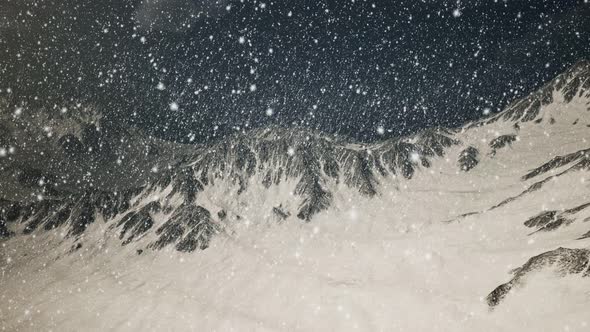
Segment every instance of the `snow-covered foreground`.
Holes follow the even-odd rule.
[[[361,195],[356,187],[338,181],[323,183],[329,195],[331,204],[306,223],[295,217],[296,208],[304,203],[294,193],[297,181],[288,178],[276,185],[262,186],[262,177],[251,176],[245,190],[236,192],[235,182],[221,179],[202,188],[194,202],[218,216],[219,231],[204,250],[185,253],[169,245],[160,250],[152,249],[158,233],[142,230],[136,239],[121,246],[123,212],[110,219],[90,223],[80,237],[69,237],[65,226],[22,234],[26,220],[11,226],[16,235],[0,242],[0,329],[8,331],[150,330],[201,331],[590,331],[590,271],[583,250],[575,261],[564,248],[590,248],[590,231],[590,168],[585,150],[590,148],[590,115],[588,99],[580,94],[567,101],[556,91],[552,100],[528,121],[498,120],[475,126],[468,125],[452,137],[460,142],[447,147],[442,157],[433,157],[409,179],[401,176],[380,176],[377,195]],[[176,209],[180,195],[168,196],[172,188],[155,186],[134,198],[129,211],[138,211],[149,203],[167,198]],[[478,164],[467,172],[457,167],[457,161],[468,146],[479,150]],[[490,293],[516,276],[510,287],[499,299],[490,299]],[[169,213],[151,213],[156,229],[168,221]],[[494,149],[489,143],[508,134],[515,140]],[[548,212],[553,214],[545,221],[531,222],[532,218]],[[533,257],[552,251],[554,256]]]
[[[96,242],[104,246],[83,248],[75,254],[67,255],[68,246],[49,250],[45,243],[47,237],[34,239],[36,252],[31,250],[31,239],[15,238],[6,245],[17,250],[2,277],[2,329],[31,331],[46,330],[62,331],[89,330],[195,330],[322,331],[326,330],[443,331],[528,331],[551,330],[587,331],[589,327],[590,279],[574,276],[562,279],[549,273],[537,275],[521,290],[492,312],[484,299],[491,290],[508,279],[508,271],[526,261],[529,257],[560,245],[569,247],[587,245],[588,241],[562,241],[553,238],[531,241],[520,226],[521,220],[505,215],[462,223],[429,225],[420,229],[404,231],[390,227],[388,218],[348,220],[346,216],[336,216],[310,224],[288,224],[250,228],[234,236],[218,237],[207,250],[194,254],[183,254],[175,251],[147,252],[138,256],[132,248],[121,249],[119,243],[112,243],[96,229]]]

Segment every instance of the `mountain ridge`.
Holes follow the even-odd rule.
[[[219,252],[240,255],[251,254],[264,263],[273,250],[284,250],[269,264],[297,264],[284,257],[294,247],[296,260],[304,249],[301,245],[310,241],[319,247],[318,258],[329,260],[333,252],[312,239],[317,236],[327,243],[341,247],[349,244],[338,237],[349,239],[353,249],[360,243],[368,252],[385,250],[387,257],[403,257],[395,264],[407,266],[409,248],[437,246],[440,252],[451,252],[458,243],[469,243],[474,253],[506,243],[523,252],[509,258],[485,257],[493,268],[487,271],[493,280],[474,284],[478,292],[485,292],[483,303],[497,313],[529,288],[536,276],[553,271],[563,280],[587,276],[583,269],[587,248],[590,195],[587,179],[590,138],[590,63],[583,60],[528,97],[517,101],[501,112],[457,128],[430,128],[410,136],[389,138],[379,142],[362,144],[343,137],[300,128],[261,128],[223,138],[206,145],[179,146],[140,136],[140,146],[129,148],[129,157],[143,161],[140,181],[119,187],[83,186],[73,191],[50,186],[64,177],[49,178],[44,172],[15,176],[16,183],[39,192],[22,200],[0,200],[0,240],[12,259],[25,260],[15,250],[29,241],[37,248],[56,246],[63,249],[55,260],[89,256],[90,261],[104,255],[140,261],[152,257],[199,252],[202,259],[209,259]],[[104,160],[101,150],[86,151],[88,146],[107,146],[115,141],[99,134],[85,138],[76,136],[82,146],[79,159]],[[424,253],[426,262],[411,263],[410,270],[436,267],[441,274],[449,273],[444,266],[452,257],[434,252]],[[51,137],[41,152],[60,148],[58,158],[69,153],[70,145],[60,145],[59,137]],[[33,160],[27,158],[16,166],[9,167],[19,156],[18,148],[1,166],[12,170]],[[130,162],[115,176],[108,174],[116,182],[124,182],[125,170],[139,163]],[[504,283],[506,266],[525,264]],[[456,256],[484,269],[471,254],[456,252]],[[130,132],[120,139],[130,146],[136,133]],[[372,266],[377,270],[394,279],[392,272]],[[150,153],[144,147],[153,145],[158,152]],[[361,279],[363,271],[348,268]],[[2,269],[16,269],[15,264],[7,263]],[[445,279],[451,289],[456,279]],[[347,285],[356,283],[347,279],[341,282]],[[309,239],[299,235],[309,231]],[[362,267],[367,262],[354,262]],[[95,136],[96,145],[89,144]],[[371,246],[384,245],[378,250]]]

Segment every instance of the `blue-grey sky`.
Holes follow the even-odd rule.
[[[286,126],[297,125],[366,140],[403,134],[434,125],[454,126],[482,116],[486,109],[496,111],[554,76],[579,59],[590,57],[590,5],[587,1],[561,0],[551,1],[535,0],[437,1],[404,0],[398,1],[328,0],[298,1],[198,0],[4,0],[0,6],[0,90],[11,88],[11,103],[50,108],[72,107],[78,103],[95,105],[110,118],[136,124],[156,134],[174,139],[202,141],[240,130],[273,124]]]

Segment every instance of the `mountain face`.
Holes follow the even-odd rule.
[[[0,184],[1,281],[7,288],[1,292],[0,327],[10,330],[34,330],[38,325],[67,330],[84,323],[96,329],[218,329],[303,330],[329,328],[349,329],[444,330],[562,328],[567,317],[570,330],[585,330],[584,312],[590,298],[560,299],[568,314],[514,316],[530,302],[542,312],[555,308],[553,303],[537,301],[542,289],[559,293],[565,286],[585,294],[589,291],[590,185],[590,63],[583,60],[529,96],[510,105],[502,112],[455,129],[432,128],[413,135],[365,144],[300,128],[265,128],[231,136],[206,146],[184,146],[151,138],[138,131],[101,123],[100,116],[63,113],[32,113],[2,109],[0,170],[4,179]],[[58,304],[68,319],[57,319],[52,307]],[[94,299],[85,310],[78,308],[84,296]],[[131,306],[138,310],[136,317],[122,315]],[[126,304],[106,306],[114,296]],[[418,312],[432,313],[429,319],[419,318]],[[158,311],[167,317],[147,318]],[[183,309],[190,303],[196,310]],[[493,323],[501,318],[505,325]]]
[[[0,184],[0,199],[19,202],[43,197],[60,199],[71,194],[82,196],[86,190],[114,191],[142,186],[153,178],[152,169],[164,168],[175,160],[191,154],[194,148],[159,140],[148,136],[132,128],[124,128],[119,124],[102,118],[101,114],[90,108],[84,108],[77,105],[70,109],[32,110],[22,107],[11,108],[9,100],[0,100],[0,146],[2,153],[0,160],[0,170],[3,180]]]

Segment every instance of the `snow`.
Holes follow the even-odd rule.
[[[464,145],[450,148],[443,158],[434,159],[429,169],[421,169],[411,181],[398,177],[381,179],[380,195],[369,199],[341,183],[336,185],[333,206],[306,224],[292,218],[278,224],[269,211],[280,203],[288,209],[299,205],[299,198],[292,194],[297,181],[287,181],[266,189],[256,177],[243,194],[236,196],[236,184],[221,179],[198,195],[198,203],[212,211],[224,208],[232,222],[205,250],[185,255],[169,248],[162,251],[146,249],[153,233],[122,248],[114,221],[93,223],[82,238],[83,248],[72,252],[72,240],[63,240],[62,230],[38,232],[31,236],[19,235],[0,243],[0,329],[10,331],[69,330],[101,330],[296,331],[556,331],[587,331],[590,279],[574,275],[558,278],[550,272],[537,273],[492,311],[483,299],[496,287],[510,279],[509,271],[533,256],[561,246],[571,248],[589,247],[590,240],[575,240],[590,227],[579,220],[555,232],[533,234],[522,222],[546,209],[563,210],[590,201],[586,171],[570,172],[505,206],[485,211],[506,198],[516,196],[541,177],[522,182],[521,176],[554,157],[588,148],[586,122],[572,126],[573,119],[589,119],[585,100],[576,99],[565,106],[557,97],[555,103],[544,107],[542,117],[555,116],[556,124],[527,122],[520,125],[520,140],[490,156],[488,142],[500,134],[514,133],[513,124],[500,121],[484,126],[469,128],[457,135]],[[468,145],[478,148],[483,154],[480,164],[467,173],[458,170],[457,155]],[[138,195],[138,207],[167,195],[171,188],[163,188],[157,196]],[[456,218],[463,213],[484,212],[463,218]],[[164,223],[166,216],[160,214],[158,224]],[[296,154],[290,147],[286,153]]]

